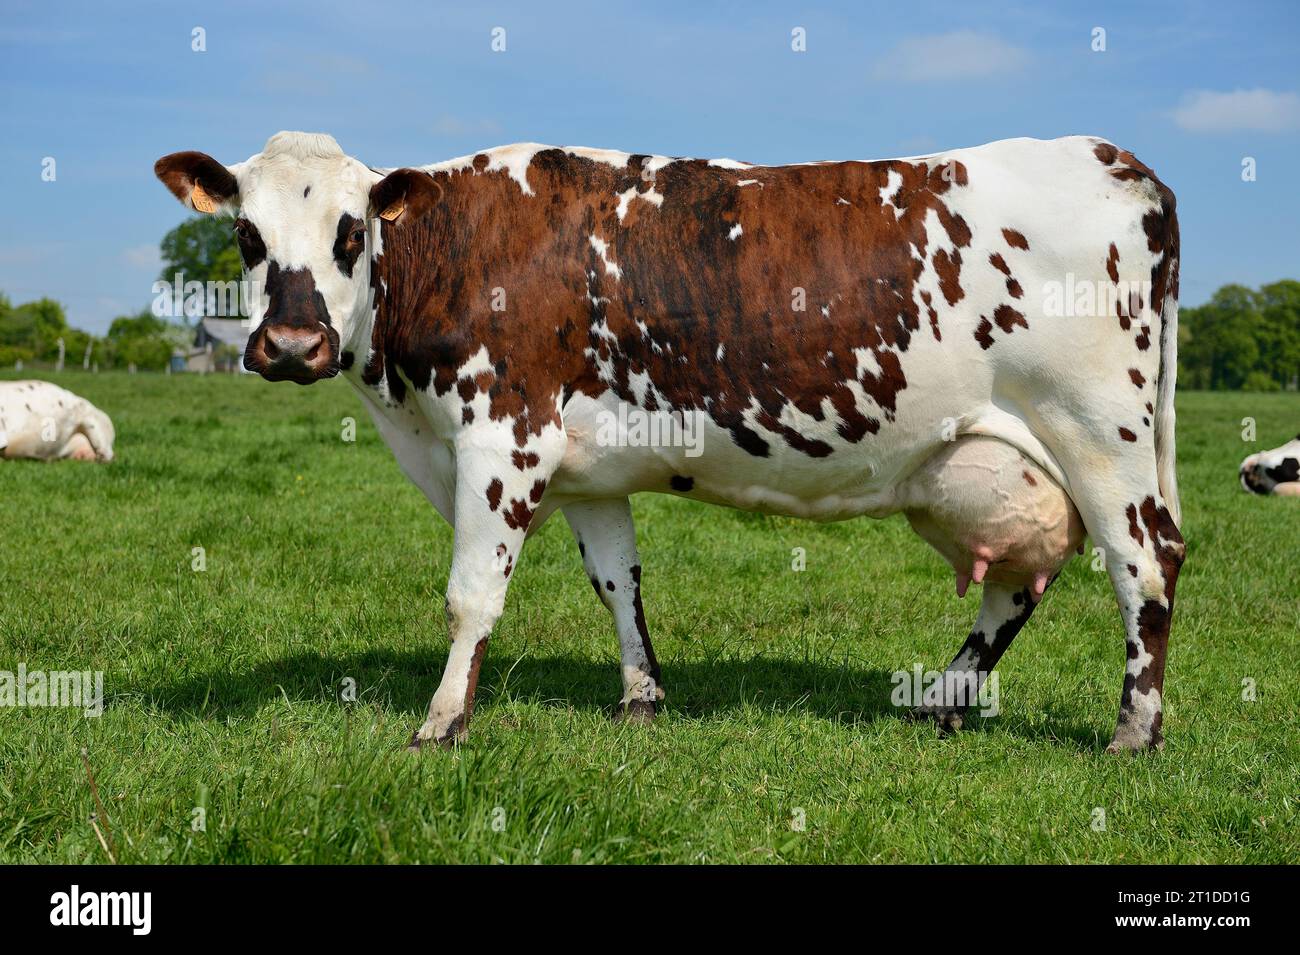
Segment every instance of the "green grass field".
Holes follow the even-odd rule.
[[[404,753],[442,670],[447,644],[442,608],[452,534],[414,486],[406,482],[344,382],[301,388],[244,377],[43,374],[94,401],[116,420],[118,459],[110,466],[0,462],[0,669],[104,670],[105,711],[96,719],[69,708],[0,708],[0,862],[109,862],[89,820],[95,804],[80,753],[86,748],[120,862],[1293,862],[1300,857],[1300,726],[1296,672],[1300,651],[1300,502],[1242,493],[1235,468],[1251,449],[1276,446],[1300,430],[1300,395],[1180,394],[1180,475],[1188,549],[1170,647],[1163,752],[1118,758],[1102,754],[1115,722],[1125,653],[1120,620],[1108,581],[1081,557],[1072,562],[1000,665],[1002,714],[948,740],[903,719],[889,701],[893,671],[943,667],[963,641],[979,601],[952,595],[952,574],[898,518],[816,526],[645,495],[634,501],[645,572],[645,604],[668,695],[654,727],[623,727],[607,720],[620,689],[613,627],[586,580],[568,528],[558,514],[528,545],[484,665],[470,743],[455,752]],[[1259,441],[1242,442],[1242,418],[1256,418]],[[346,416],[357,418],[356,443],[339,438]],[[806,548],[807,570],[791,571],[793,547]],[[204,547],[206,571],[192,570],[194,547]],[[339,699],[346,680],[355,680],[356,702]]]

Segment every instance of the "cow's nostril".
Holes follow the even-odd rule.
[[[305,355],[304,360],[309,364],[314,363],[319,356],[321,348],[324,343],[324,336],[322,335],[317,338],[315,342]]]
[[[269,360],[273,361],[279,356],[280,352],[279,348],[277,347],[269,334],[263,334],[263,349],[265,357]]]

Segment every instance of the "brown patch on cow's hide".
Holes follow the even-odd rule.
[[[535,510],[528,506],[528,502],[522,499],[512,498],[508,507],[502,510],[503,519],[509,528],[517,530],[527,530]]]
[[[941,249],[936,252],[934,258],[934,266],[940,282],[940,289],[949,305],[955,305],[965,294],[960,284],[961,254],[955,250],[950,257],[947,251]]]
[[[1022,476],[1027,483],[1031,486],[1037,486],[1037,482],[1035,478],[1027,471],[1022,471]]]
[[[467,724],[472,713],[475,695],[482,661],[486,651],[488,640],[487,636],[479,639],[475,645],[470,663],[464,700],[464,724]]]
[[[1025,236],[1017,230],[1006,228],[1001,229],[1004,240],[1010,247],[1023,250],[1029,250],[1029,244]]]
[[[1130,368],[1128,371],[1131,380],[1136,387],[1140,389],[1144,387],[1145,383],[1145,378],[1139,370],[1135,368]]]
[[[503,482],[498,478],[493,478],[486,491],[486,496],[489,506],[492,511],[496,511],[500,504],[503,492]]]
[[[1119,259],[1119,253],[1116,244],[1112,242],[1109,247],[1109,252],[1106,263],[1107,272],[1112,282],[1118,283],[1119,279],[1118,265]]]
[[[534,483],[529,493],[529,500],[534,504],[539,503],[543,496],[547,485],[547,481],[543,479],[537,479]]]
[[[540,457],[535,453],[516,450],[512,452],[512,462],[517,469],[521,471],[536,467],[540,462]]]
[[[1016,325],[1027,329],[1029,326],[1023,314],[1005,304],[998,306],[994,313],[994,321],[1005,333],[1010,334]]]
[[[1150,330],[1149,325],[1141,324],[1139,334],[1135,337],[1134,341],[1139,349],[1144,351],[1150,348]]]
[[[1128,520],[1130,536],[1134,539],[1139,546],[1143,546],[1145,538],[1142,531],[1139,527],[1137,521],[1138,512],[1135,505],[1129,504],[1126,509],[1126,516]]]
[[[994,343],[992,332],[994,323],[1006,334],[1010,334],[1017,326],[1025,328],[1029,327],[1024,315],[1009,305],[1003,304],[994,309],[993,322],[983,315],[973,334],[982,349],[988,350]]]
[[[1019,282],[1012,276],[1010,268],[1005,259],[1000,253],[992,253],[989,258],[990,263],[1006,277],[1006,287],[1009,294],[1015,298],[1023,298],[1023,289]]]
[[[1118,433],[1122,440],[1129,442],[1135,442],[1137,438],[1136,434],[1131,430],[1125,427],[1120,426],[1118,429]]]
[[[517,445],[561,418],[553,396],[598,395],[610,388],[623,400],[667,411],[703,409],[749,454],[767,456],[772,437],[809,456],[830,454],[834,447],[781,424],[788,403],[809,414],[830,398],[840,439],[852,443],[880,430],[876,409],[856,406],[850,384],[856,380],[889,420],[908,381],[901,362],[921,321],[917,281],[932,267],[948,304],[962,298],[962,252],[971,242],[970,226],[946,203],[946,193],[968,187],[968,169],[902,161],[858,162],[728,170],[697,160],[677,160],[655,171],[660,207],[635,199],[620,223],[616,195],[645,188],[634,161],[626,169],[548,148],[535,154],[526,171],[531,196],[504,170],[439,171],[440,199],[423,217],[382,223],[384,252],[371,267],[377,312],[364,382],[386,381],[394,401],[403,401],[407,383],[442,395],[455,386],[458,369],[484,345],[494,363],[488,396],[491,421],[514,419]],[[819,196],[850,203],[829,226]],[[868,351],[883,371],[858,373],[857,348]],[[938,250],[924,224],[933,213],[947,237]],[[682,356],[711,355],[726,344],[725,361],[680,361]],[[492,310],[492,290],[509,289],[505,311]],[[792,311],[792,290],[804,289],[808,312]],[[643,373],[651,382],[641,398],[630,382]],[[926,303],[931,330],[939,338],[939,315]],[[730,240],[728,223],[743,224],[743,233]],[[604,243],[604,261],[590,243],[593,236]],[[741,178],[757,179],[762,186],[736,187]],[[827,316],[813,303],[831,303]]]
[[[1138,628],[1145,650],[1154,658],[1135,679],[1137,692],[1145,693],[1154,686],[1158,690],[1162,689],[1167,638],[1173,610],[1176,584],[1185,556],[1185,543],[1167,508],[1157,505],[1153,497],[1149,496],[1142,502],[1140,513],[1152,545],[1164,582],[1165,602],[1153,599],[1146,601],[1139,612]]]
[[[929,320],[932,333],[935,341],[942,341],[942,336],[939,325],[937,312],[932,303],[932,295],[928,290],[924,290],[919,294],[926,309]]]

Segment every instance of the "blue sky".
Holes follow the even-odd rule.
[[[0,241],[0,288],[16,303],[47,294],[63,302],[74,325],[102,333],[113,316],[146,306],[158,268],[157,242],[186,213],[152,176],[152,161],[170,151],[198,148],[228,163],[245,159],[281,128],[330,132],[348,152],[375,166],[425,163],[520,139],[773,163],[913,154],[1016,136],[1100,135],[1132,150],[1176,190],[1183,233],[1182,301],[1195,305],[1230,280],[1255,285],[1300,273],[1300,3],[929,3],[574,3],[418,3],[405,8],[372,3],[33,3],[5,0],[0,26],[0,180],[12,218]],[[1257,181],[1242,182],[1242,158],[1256,159]],[[791,50],[791,30],[806,30],[806,52]],[[193,28],[205,30],[206,53],[191,50]],[[56,181],[42,181],[43,158],[56,159]],[[505,52],[490,49],[494,27],[505,28]],[[1095,26],[1105,28],[1106,51],[1091,50]]]

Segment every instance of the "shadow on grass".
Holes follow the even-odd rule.
[[[219,719],[252,715],[265,704],[277,701],[312,704],[337,703],[345,680],[355,681],[357,701],[421,715],[439,682],[445,657],[432,658],[428,653],[379,650],[351,654],[301,653],[258,664],[250,669],[213,671],[162,684],[139,682],[125,693],[155,707],[186,718]],[[823,718],[850,722],[896,711],[890,704],[890,673],[843,664],[756,658],[745,660],[669,663],[663,667],[664,682],[673,711],[695,719],[751,706],[804,711]],[[565,655],[492,659],[490,651],[479,682],[478,705],[487,705],[500,696],[577,709],[611,712],[621,693],[618,664]]]
[[[410,712],[413,723],[420,720],[440,678],[445,657],[432,660],[429,653],[378,650],[351,654],[302,653],[259,664],[249,669],[196,674],[170,683],[132,686],[127,694],[182,719],[209,720],[250,717],[270,702],[337,705],[346,680],[355,681],[357,704]],[[692,719],[709,718],[750,707],[767,708],[775,712],[799,712],[842,724],[906,717],[910,711],[891,704],[893,685],[890,671],[831,661],[815,662],[758,657],[742,660],[667,662],[662,669],[670,712]],[[477,701],[480,710],[502,696],[555,707],[610,714],[621,692],[617,664],[570,655],[491,659],[484,662]],[[1048,723],[1032,724],[1004,717],[986,721],[974,716],[963,733],[997,730],[1027,739],[1044,740],[1085,752],[1104,748],[1096,729],[1052,713]]]

